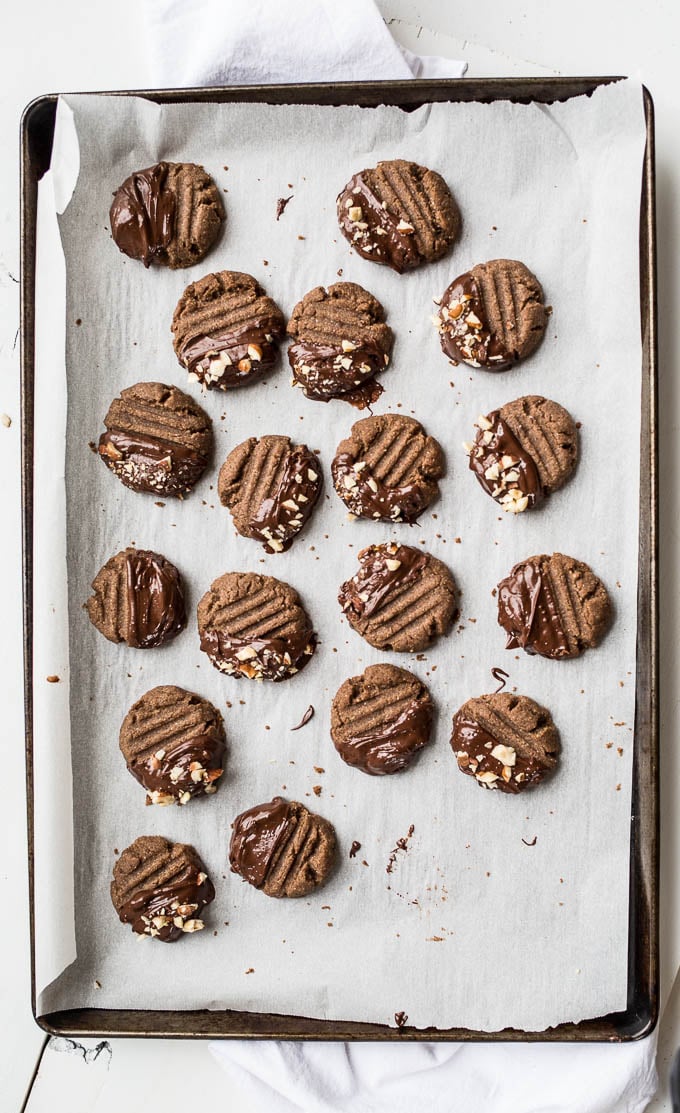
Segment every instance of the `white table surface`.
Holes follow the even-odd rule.
[[[18,126],[21,109],[40,93],[143,87],[149,84],[140,40],[134,34],[138,4],[132,0],[104,4],[103,0],[26,0],[3,11],[0,40],[0,414],[12,419],[0,425],[0,577],[4,611],[0,625],[0,756],[4,789],[0,873],[4,912],[0,920],[0,1112],[19,1111],[29,1088],[28,1113],[106,1113],[124,1108],[130,1113],[164,1106],[186,1091],[187,1079],[201,1078],[202,1106],[249,1113],[249,1103],[232,1089],[202,1043],[119,1040],[98,1049],[96,1040],[73,1046],[69,1041],[51,1041],[38,1063],[44,1040],[30,1013],[22,701],[19,481],[19,367],[18,360],[19,284]],[[397,40],[417,52],[467,58],[470,76],[541,74],[627,74],[642,79],[652,92],[656,108],[659,273],[661,462],[662,897],[661,908],[662,1002],[659,1055],[662,1088],[647,1113],[670,1110],[666,1084],[669,1061],[680,1040],[680,983],[674,983],[680,960],[680,820],[676,794],[680,769],[677,684],[680,614],[678,460],[680,452],[680,316],[679,312],[680,234],[677,199],[680,195],[680,98],[676,74],[680,49],[680,6],[676,0],[652,0],[646,5],[621,4],[619,0],[504,0],[476,0],[472,5],[431,0],[379,0],[379,6]]]

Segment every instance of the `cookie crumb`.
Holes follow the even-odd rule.
[[[289,202],[292,200],[294,195],[291,195],[286,198],[278,198],[276,205],[276,217],[277,223],[280,218]]]
[[[60,682],[60,677],[57,675],[49,675],[45,678],[47,682],[52,684]]]

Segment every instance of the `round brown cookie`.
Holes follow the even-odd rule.
[[[478,417],[475,444],[465,446],[469,456],[469,466],[483,487],[507,512],[518,513],[538,505],[544,498],[564,485],[575,469],[578,455],[578,430],[569,413],[557,403],[539,396],[525,396],[507,404],[485,416]]]
[[[242,536],[259,540],[268,553],[287,551],[310,517],[322,487],[322,472],[316,457],[305,445],[294,445],[287,436],[267,435],[260,438],[252,437],[233,449],[222,466],[219,475],[218,492],[221,503],[230,510],[236,528]]]
[[[177,305],[172,319],[173,345],[179,362],[188,369],[189,382],[198,382],[207,388],[225,390],[257,380],[275,365],[279,342],[285,331],[284,318],[279,308],[251,275],[238,272],[223,271],[208,275],[187,287]]]
[[[125,849],[115,863],[110,889],[112,901],[121,921],[130,924],[135,933],[172,943],[184,934],[202,930],[205,924],[200,918],[201,910],[215,899],[215,889],[200,858],[193,846],[172,842],[160,836],[141,836]]]
[[[444,456],[438,441],[427,435],[419,422],[411,417],[394,414],[384,414],[362,419],[353,425],[350,436],[339,444],[331,469],[336,492],[355,516],[394,522],[415,522],[424,509],[437,497],[439,490],[437,480],[444,474]]]
[[[347,679],[335,695],[331,711],[331,736],[337,751],[346,763],[372,775],[394,774],[406,768],[429,740],[433,716],[432,702],[426,686],[412,672],[387,664],[378,664],[366,668],[362,675]]]
[[[451,283],[441,298],[439,312],[433,319],[438,329],[442,350],[453,363],[463,362],[471,366],[492,371],[504,371],[534,352],[543,338],[548,318],[543,292],[539,282],[523,263],[515,260],[498,259],[477,265]]]
[[[158,686],[148,691],[132,705],[121,726],[119,744],[129,771],[147,791],[146,804],[187,804],[194,796],[215,794],[222,773],[225,748],[225,734],[222,716],[210,702],[184,689],[174,686]]]
[[[334,828],[327,820],[311,812],[301,803],[287,800],[277,796],[270,802],[257,805],[238,815],[233,823],[229,854],[231,869],[256,888],[273,897],[302,897],[324,883],[333,866],[336,844]]]
[[[387,265],[399,273],[441,258],[458,236],[461,221],[458,208],[443,178],[437,173],[410,161],[396,159],[379,163],[377,167],[364,170],[352,177],[336,200],[340,230],[357,253],[370,261]]]
[[[288,584],[273,577],[252,573],[231,572],[223,575],[214,581],[198,605],[198,626],[201,648],[218,670],[236,678],[282,681],[302,670],[313,654],[316,646],[316,636],[296,591]]]
[[[356,283],[341,282],[326,288],[318,287],[310,291],[294,308],[287,330],[295,342],[288,348],[288,357],[293,371],[294,383],[301,386],[306,397],[324,402],[337,397],[362,408],[378,399],[383,389],[374,377],[387,366],[393,342],[392,331],[386,323],[384,309],[377,299]]]
[[[529,653],[557,659],[577,657],[586,649],[596,647],[611,623],[612,611],[611,602],[605,586],[585,563],[559,553],[532,556],[514,566],[509,576],[498,584],[498,622],[508,633],[506,649],[523,648]]]
[[[146,649],[159,646],[173,639],[186,625],[185,599],[181,577],[175,566],[159,553],[130,547],[110,558],[97,574],[92,583],[94,593],[85,603],[91,622],[109,640],[116,643],[124,642],[130,647]]]
[[[129,489],[166,496],[181,496],[189,492],[200,478],[208,464],[213,448],[212,420],[190,397],[175,387],[155,382],[146,382],[125,389],[111,404],[104,420],[106,431],[99,438],[98,453],[107,466]]]
[[[134,173],[127,178],[115,193],[110,209],[110,221],[112,236],[120,251],[132,258],[141,260],[147,268],[152,262],[175,269],[194,265],[204,257],[218,237],[225,215],[221,196],[213,180],[201,166],[191,163],[175,163],[161,162],[151,167]]]
[[[437,636],[447,633],[457,613],[457,591],[453,576],[441,561],[424,551],[392,542],[367,547],[359,553],[359,571],[341,586],[338,600],[352,627],[370,644],[379,649],[407,652],[424,650]]]
[[[451,744],[460,769],[486,788],[516,794],[541,782],[556,766],[560,751],[559,735],[549,711],[526,696],[506,693],[484,695],[468,700],[454,716]]]

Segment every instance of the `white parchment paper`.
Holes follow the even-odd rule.
[[[641,359],[638,271],[638,217],[645,132],[640,85],[626,81],[561,105],[429,104],[417,110],[178,104],[163,108],[136,98],[69,97],[79,140],[80,171],[75,193],[60,223],[66,266],[66,488],[77,959],[41,995],[40,1007],[229,1008],[390,1023],[401,1009],[415,1026],[540,1029],[621,1009],[626,1003],[632,726],[634,713]],[[227,394],[209,392],[201,401],[216,423],[216,464],[187,500],[164,505],[123,488],[90,450],[111,398],[136,380],[157,379],[189,388],[172,351],[169,324],[185,284],[222,267],[250,271],[288,314],[307,289],[342,278],[362,283],[383,302],[397,340],[377,410],[415,414],[446,450],[448,470],[439,500],[414,528],[348,521],[330,482],[329,466],[336,445],[360,415],[343,403],[313,403],[291,388],[285,359],[266,382]],[[463,213],[463,235],[448,258],[402,277],[352,255],[335,222],[335,196],[353,172],[389,156],[410,158],[442,172]],[[238,568],[275,574],[298,587],[321,640],[315,657],[301,675],[279,686],[240,682],[217,673],[199,650],[194,607],[215,576]],[[364,544],[394,538],[428,549],[451,566],[462,591],[461,620],[451,634],[419,658],[373,651],[343,621],[335,596]],[[179,683],[212,700],[224,713],[229,741],[228,769],[217,795],[181,808],[145,808],[143,791],[127,773],[116,740],[129,704],[158,683]],[[473,263],[496,257],[521,258],[538,276],[554,309],[545,341],[532,359],[499,376],[447,364],[430,320],[433,298]],[[108,233],[110,194],[131,171],[160,159],[202,162],[224,190],[228,219],[224,236],[206,261],[188,271],[147,270],[119,254]],[[478,415],[528,392],[559,400],[581,424],[581,461],[574,479],[541,510],[511,519],[481,491],[461,449]],[[616,622],[601,647],[576,661],[554,662],[506,651],[491,591],[518,559],[556,549],[584,560],[605,580],[615,602]],[[327,491],[309,526],[288,553],[272,556],[236,534],[215,493],[217,469],[229,450],[250,434],[285,433],[320,451]],[[509,670],[510,686],[550,706],[563,738],[563,758],[556,777],[516,798],[484,790],[459,773],[448,743],[451,716],[465,698],[494,689],[491,667]],[[428,683],[439,710],[434,738],[414,768],[399,776],[372,779],[342,764],[329,739],[330,700],[344,678],[381,659],[411,667]],[[115,854],[142,833],[161,833],[199,848],[217,888],[205,931],[173,946],[141,942],[118,922],[107,892]],[[229,823],[239,811],[277,793],[304,801],[334,823],[340,847],[338,868],[328,884],[306,900],[272,901],[228,872]],[[191,615],[188,629],[167,648],[143,652],[109,644],[91,626],[82,606],[96,571],[109,556],[131,543],[160,551],[179,566],[187,586]],[[55,852],[47,864],[57,877],[69,877],[71,862]],[[388,873],[390,854],[412,824],[414,833]],[[50,576],[50,553],[37,552],[36,576]],[[304,729],[290,733],[310,703],[316,715]],[[278,223],[276,200],[294,195]]]

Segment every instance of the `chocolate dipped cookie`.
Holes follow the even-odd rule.
[[[538,784],[553,771],[558,761],[560,750],[559,734],[549,711],[526,696],[506,693],[484,695],[468,700],[454,716],[451,745],[461,771],[475,778],[480,786],[513,795]]]
[[[256,888],[273,897],[303,897],[324,883],[333,866],[336,847],[335,832],[330,822],[308,810],[303,804],[277,797],[270,802],[257,805],[238,815],[233,823],[229,854],[231,869]]]
[[[198,854],[192,846],[173,842],[159,836],[141,836],[125,849],[115,863],[110,889],[113,905],[122,923],[129,923],[136,934],[157,939],[162,942],[174,942],[184,935],[204,929],[201,912],[215,897],[214,887]]]
[[[92,583],[93,594],[85,604],[91,622],[109,641],[143,649],[158,647],[173,639],[186,625],[185,599],[181,577],[176,567],[163,556],[152,551],[128,548],[110,558],[97,574]]]
[[[432,700],[426,687],[412,672],[387,664],[368,666],[361,675],[349,678],[341,686],[334,698],[331,711],[331,738],[342,760],[365,773],[378,776],[393,774],[406,769],[429,740],[433,716]]]

